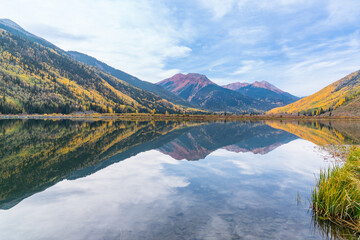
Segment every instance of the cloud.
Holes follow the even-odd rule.
[[[229,31],[228,40],[237,42],[240,44],[253,45],[257,44],[262,41],[267,39],[269,34],[267,29],[263,26],[257,26],[253,27],[245,27],[230,29]]]
[[[263,10],[280,11],[296,11],[299,7],[302,8],[307,6],[317,1],[313,0],[275,0],[271,1],[263,0],[254,1],[244,0],[238,0],[237,4],[239,9],[249,8],[250,7],[259,9]]]
[[[360,2],[355,0],[344,0],[340,1],[334,0],[330,0],[327,8],[329,15],[327,19],[326,20],[328,25],[337,25],[345,23],[357,22],[359,18],[360,14],[358,10],[360,7]]]
[[[302,85],[309,82],[308,87],[314,92],[333,82],[338,80],[346,75],[358,70],[360,63],[360,45],[359,47],[360,37],[358,31],[355,32],[348,35],[325,41],[322,41],[316,44],[306,44],[290,47],[283,47],[282,51],[286,55],[289,60],[283,70],[283,78],[291,81],[290,90],[301,92],[306,95],[306,90]]]
[[[263,63],[263,61],[246,60],[241,62],[241,66],[232,73],[230,74],[233,75],[238,75],[248,73],[255,70],[260,67]]]
[[[256,9],[276,11],[292,11],[299,7],[302,8],[317,1],[313,0],[272,0],[274,1],[262,0],[253,1],[247,0],[198,0],[202,6],[213,14],[213,19],[218,20],[225,16],[237,8],[241,11],[242,10],[248,10],[252,11],[252,9]]]
[[[34,31],[39,33],[41,35],[47,36],[47,38],[55,39],[60,40],[66,40],[83,41],[87,41],[91,39],[92,38],[91,36],[75,34],[68,33],[58,28],[53,26],[44,25],[40,24],[42,25],[34,25],[33,27]]]
[[[0,218],[2,234],[7,239],[38,239],[40,232],[42,239],[120,239],[107,234],[131,234],[124,239],[141,239],[141,233],[154,231],[153,224],[161,226],[166,224],[168,215],[172,212],[173,206],[178,204],[177,189],[186,187],[190,184],[185,177],[166,174],[164,165],[176,165],[180,163],[153,150],[145,152],[110,166],[84,178],[77,179],[72,181],[64,180],[49,188],[24,200],[7,214],[2,214]],[[22,215],[21,222],[15,221]],[[137,236],[131,237],[132,233]],[[71,221],[68,220],[71,215]]]
[[[219,19],[226,15],[227,13],[231,11],[234,5],[235,1],[236,0],[200,0],[200,3],[208,10],[213,14],[213,18],[215,19]]]
[[[31,1],[19,0],[8,1],[0,0],[0,16],[12,19],[27,30],[48,40],[66,50],[76,50],[95,57],[108,64],[147,81],[156,82],[179,72],[200,72],[220,84],[241,81],[248,82],[266,80],[287,91],[300,96],[308,95],[358,69],[360,64],[358,23],[360,19],[360,2],[356,0],[276,0],[272,1],[264,0],[255,1],[245,0],[199,0],[190,2],[178,0],[169,1],[141,0],[137,1],[87,0],[72,1],[36,0]]]
[[[10,210],[2,211],[0,217],[0,231],[5,239],[45,239],[176,239],[185,231],[190,238],[201,239],[229,239],[235,237],[246,238],[250,236],[248,230],[257,223],[254,238],[278,238],[280,230],[283,238],[288,239],[295,235],[309,236],[311,220],[305,209],[289,214],[289,209],[296,207],[295,197],[301,193],[306,200],[310,193],[309,189],[314,183],[314,173],[318,174],[320,168],[331,164],[323,162],[323,157],[314,150],[314,144],[299,139],[282,146],[265,155],[256,155],[252,153],[235,153],[220,149],[199,161],[177,161],[154,150],[144,152],[130,158],[107,167],[91,175],[71,181],[64,180],[49,188],[27,198]],[[299,231],[299,227],[306,232]]]
[[[0,0],[0,15],[12,19],[27,30],[48,40],[66,50],[76,50],[93,56],[115,67],[135,75],[145,80],[154,81],[161,80],[163,76],[178,72],[178,68],[166,69],[165,65],[167,60],[171,58],[181,58],[189,55],[191,49],[186,45],[186,41],[190,40],[192,32],[191,26],[184,21],[179,21],[173,17],[172,10],[159,1],[148,1],[144,0],[136,1],[127,0],[117,1],[104,0],[76,1],[67,0],[59,1],[49,1],[35,0],[30,2],[23,0],[6,1]]]
[[[241,0],[233,2],[233,8],[222,15],[222,19],[216,19],[222,27],[221,29],[214,28],[212,34],[219,39],[210,49],[208,55],[210,59],[216,56],[232,59],[216,71],[208,71],[209,78],[223,84],[241,81],[246,82],[266,80],[285,90],[299,96],[309,95],[331,83],[359,69],[360,61],[359,41],[357,24],[360,20],[360,13],[355,10],[360,8],[360,2],[353,0],[348,0],[341,2],[334,0],[329,1],[299,0],[275,0],[270,2],[265,0],[253,1]],[[224,34],[223,38],[217,37]],[[262,63],[256,66],[256,62]],[[201,69],[207,69],[203,65]]]

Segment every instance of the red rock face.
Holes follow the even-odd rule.
[[[164,80],[156,84],[163,86],[166,89],[176,94],[177,95],[184,95],[181,93],[184,93],[188,91],[187,96],[185,97],[187,101],[191,101],[191,99],[195,96],[198,91],[205,87],[209,85],[217,85],[211,81],[204,75],[193,73],[186,74],[186,75],[179,73],[170,78]]]

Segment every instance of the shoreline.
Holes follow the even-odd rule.
[[[343,152],[348,156],[343,159],[343,164],[336,163],[332,166],[321,170],[319,178],[317,180],[315,188],[312,190],[311,199],[312,209],[316,218],[320,218],[322,220],[327,220],[336,224],[339,226],[344,227],[353,231],[357,234],[360,234],[360,182],[358,181],[360,174],[360,147],[351,149],[350,152]]]
[[[339,120],[360,121],[360,117],[351,117],[343,116],[339,117],[335,116],[334,117],[324,116],[310,116],[312,117],[304,116],[298,117],[300,116],[260,115],[251,116],[247,115],[180,115],[172,114],[174,115],[157,114],[151,115],[153,114],[65,114],[17,114],[13,115],[7,114],[0,114],[0,119],[68,119],[100,119],[123,120],[147,120],[151,121],[154,120],[161,121],[172,120],[179,121],[177,120],[194,121],[205,121],[228,120],[232,121],[253,120],[295,120],[300,121],[308,120],[306,121],[321,120]]]

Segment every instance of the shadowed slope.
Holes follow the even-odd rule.
[[[249,83],[234,83],[223,86],[224,87],[236,91],[245,95],[256,99],[264,102],[269,105],[269,109],[271,108],[283,106],[294,102],[300,99],[299,98],[281,90],[273,85],[265,81],[258,82],[257,81],[251,84]]]

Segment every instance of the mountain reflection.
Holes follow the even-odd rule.
[[[250,152],[262,154],[265,154],[282,145],[298,138],[298,137],[285,131],[273,128],[262,122],[232,122],[228,123],[213,123],[195,128],[191,129],[185,134],[166,144],[158,150],[165,154],[169,155],[175,159],[179,160],[183,159],[190,160],[197,160],[205,158],[209,154],[217,149],[222,148],[232,152]]]
[[[212,152],[220,148],[233,152],[251,152],[255,154],[265,154],[282,145],[290,142],[300,137],[313,142],[319,145],[349,143],[359,143],[360,135],[360,130],[350,123],[338,122],[331,123],[299,122],[270,122],[258,121],[201,123],[197,122],[158,122],[112,121],[29,120],[0,120],[0,208],[9,209],[25,198],[35,193],[43,190],[64,179],[77,179],[94,173],[110,165],[149,150],[155,149],[176,159],[198,160],[204,158]]]
[[[312,142],[317,145],[321,146],[325,146],[330,144],[334,145],[349,144],[360,144],[360,125],[352,122],[353,121],[344,121],[336,120],[331,122],[329,121],[266,121],[266,124],[274,128],[284,130],[297,136],[308,141]]]

